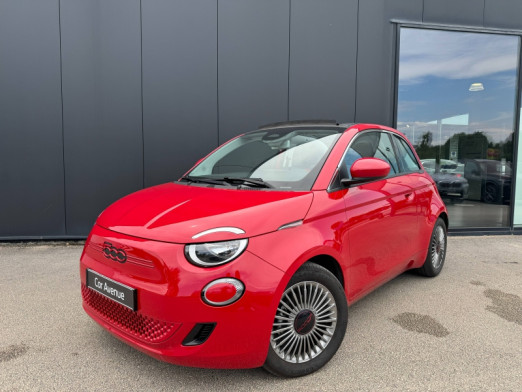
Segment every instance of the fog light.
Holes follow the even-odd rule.
[[[223,306],[231,304],[237,301],[244,293],[244,284],[239,280],[232,278],[220,278],[206,285],[202,291],[202,298],[205,303],[214,306]]]

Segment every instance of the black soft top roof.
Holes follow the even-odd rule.
[[[347,128],[353,124],[349,123],[341,124],[334,120],[329,120],[315,119],[313,120],[302,120],[282,122],[277,122],[263,125],[257,128],[259,130],[263,129],[276,128],[286,127],[307,126],[327,126],[332,127]]]

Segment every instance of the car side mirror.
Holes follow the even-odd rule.
[[[350,170],[351,178],[349,179],[345,178],[341,179],[341,184],[346,187],[353,185],[371,181],[381,179],[387,177],[391,169],[390,165],[386,162],[377,158],[362,158],[355,161],[352,165]]]

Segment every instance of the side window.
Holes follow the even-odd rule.
[[[398,165],[393,148],[390,137],[387,133],[376,131],[371,131],[367,132],[364,132],[357,136],[356,137],[346,152],[340,167],[340,178],[350,178],[350,169],[353,163],[360,158],[373,157],[381,159],[390,164],[390,176],[399,172]]]
[[[401,163],[402,168],[404,172],[412,172],[419,171],[420,167],[418,162],[413,152],[407,143],[401,138],[397,136],[394,136],[394,140],[396,141],[396,145],[398,153],[398,157]]]
[[[381,159],[389,163],[391,167],[390,175],[399,173],[399,168],[397,160],[394,151],[391,139],[389,134],[385,133],[380,133],[380,139],[379,144],[375,153],[373,157]]]

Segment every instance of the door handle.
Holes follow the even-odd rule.
[[[412,193],[407,193],[406,195],[405,193],[405,198],[408,199],[411,197]]]

